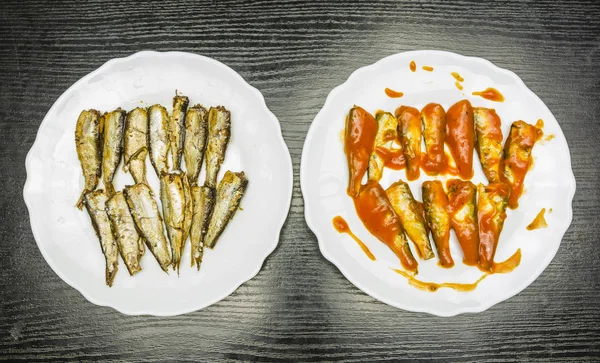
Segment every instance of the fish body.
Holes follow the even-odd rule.
[[[473,112],[476,130],[476,149],[485,175],[490,183],[500,182],[500,165],[503,151],[502,146],[503,137],[501,127],[501,121],[494,109],[475,107]]]
[[[92,222],[93,227],[100,241],[102,251],[105,257],[105,262],[106,266],[105,273],[105,279],[106,283],[109,287],[113,285],[114,279],[118,270],[118,250],[117,243],[114,237],[110,221],[106,209],[106,203],[108,199],[106,193],[102,190],[98,190],[87,193],[84,197],[84,203]]]
[[[426,223],[423,217],[422,211],[418,203],[414,198],[408,184],[400,180],[391,185],[386,191],[388,198],[406,233],[416,246],[420,256],[426,260],[433,258],[434,255],[428,235],[427,230]]]
[[[109,197],[115,194],[114,187],[112,183],[114,176],[122,157],[124,137],[126,112],[119,108],[111,112],[106,113],[102,116],[103,120],[104,136],[102,166],[102,176],[104,186]]]
[[[200,105],[195,105],[187,110],[185,121],[184,159],[186,166],[186,171],[189,182],[192,186],[197,185],[198,177],[202,166],[207,143],[208,133],[208,111]]]
[[[481,182],[478,186],[478,199],[477,210],[479,233],[479,267],[485,271],[491,271],[496,250],[505,219],[507,218],[506,211],[510,189],[506,184],[498,182],[485,186]]]
[[[523,121],[515,121],[511,126],[510,132],[504,146],[503,164],[502,169],[501,181],[508,185],[510,189],[510,196],[508,202],[508,207],[515,210],[518,206],[518,201],[523,191],[525,177],[530,167],[532,159],[531,152],[537,140],[541,137],[542,133],[538,128]]]
[[[449,108],[446,114],[446,126],[447,124],[446,140],[454,160],[458,169],[458,173],[461,179],[468,180],[472,178],[473,174],[473,164],[472,162],[475,143],[475,131],[473,111],[471,104],[468,100],[463,100],[456,103]]]
[[[227,171],[219,184],[216,193],[216,198],[214,207],[206,235],[205,245],[210,248],[213,248],[221,234],[237,210],[246,189],[248,182],[244,172],[235,172]]]
[[[406,162],[406,175],[408,180],[415,180],[419,178],[420,172],[422,134],[420,113],[416,108],[412,107],[401,106],[396,110],[396,114],[398,122],[398,132],[402,146],[403,151]]]
[[[206,151],[206,178],[205,185],[209,187],[215,188],[217,184],[217,179],[220,168],[224,160],[231,133],[231,129],[230,112],[222,106],[210,107],[208,118],[209,133]]]
[[[169,137],[169,116],[165,108],[160,105],[153,105],[148,108],[148,146],[150,153],[150,159],[156,173],[159,178],[164,173],[168,173],[168,155],[170,146]]]
[[[106,211],[108,214],[120,254],[131,276],[142,270],[140,264],[140,260],[144,253],[144,249],[143,242],[137,231],[134,221],[122,191],[117,193],[108,200],[106,204]]]
[[[383,148],[391,151],[395,148],[398,149],[399,145],[395,145],[395,141],[398,140],[397,130],[398,124],[396,118],[391,113],[385,112],[380,112],[376,114],[376,120],[378,124],[378,128],[374,143],[374,150],[371,154],[368,166],[368,180],[378,181],[381,179],[385,165],[385,160],[377,151],[378,148]]]
[[[354,198],[359,194],[361,186],[361,181],[368,168],[370,158],[373,153],[374,147],[374,143],[378,130],[378,124],[373,116],[361,107],[355,106],[350,110],[346,119],[345,132],[344,149],[347,159],[349,174],[349,180],[347,190],[347,194]]]
[[[148,184],[146,177],[146,160],[148,153],[148,113],[146,109],[140,108],[135,108],[127,114],[125,125],[125,132],[123,152],[124,170],[130,172],[135,182]]]
[[[440,267],[449,268],[453,266],[454,262],[451,255],[449,242],[450,240],[450,217],[447,210],[448,206],[448,199],[442,184],[440,180],[426,181],[422,184],[423,205],[425,213],[425,219],[431,232],[438,254]]]
[[[463,263],[467,265],[474,266],[478,264],[479,240],[479,236],[477,216],[477,207],[476,203],[477,187],[471,182],[458,179],[452,179],[447,182],[449,208],[448,209],[451,225],[455,232],[464,255]]]
[[[174,269],[179,271],[180,262],[184,247],[185,242],[184,237],[186,237],[185,228],[186,201],[183,182],[185,176],[177,172],[164,174],[160,177],[160,196],[163,212],[163,217],[166,225],[167,233],[170,242],[172,257],[172,264]]]
[[[191,258],[192,266],[196,265],[199,271],[202,260],[205,242],[205,238],[210,220],[215,201],[215,190],[209,187],[203,186],[191,186],[191,192],[193,203],[193,214],[190,235],[192,260]]]
[[[132,186],[126,186],[123,192],[132,215],[139,234],[143,238],[151,252],[155,257],[162,269],[166,272],[171,264],[172,259],[167,240],[164,235],[163,228],[163,221],[160,215],[156,201],[154,200],[152,190],[145,184],[139,183]]]
[[[91,109],[82,111],[79,116],[76,124],[75,135],[76,148],[79,160],[82,168],[84,179],[84,187],[76,206],[82,210],[84,203],[84,196],[95,189],[101,176],[102,170],[103,129],[102,118],[99,111]]]
[[[425,172],[430,175],[437,175],[443,170],[444,164],[444,145],[446,133],[446,114],[444,108],[440,105],[436,103],[428,103],[421,111],[420,117],[423,128],[423,136],[425,143],[426,153],[423,158],[421,165]]]
[[[395,212],[385,191],[378,182],[370,181],[367,184],[362,186],[360,192],[357,197],[353,198],[355,208],[359,217],[369,232],[382,242],[388,246],[399,259],[403,267],[407,270],[415,273],[417,272],[418,264],[412,253],[407,239],[399,218]]]
[[[173,99],[173,109],[172,114],[169,120],[169,131],[170,149],[172,160],[173,170],[180,170],[181,162],[181,158],[183,153],[185,136],[186,136],[185,122],[186,114],[189,103],[188,97],[176,95]]]

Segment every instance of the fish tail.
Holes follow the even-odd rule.
[[[87,192],[85,189],[81,194],[78,201],[77,202],[75,206],[80,210],[84,209],[83,208],[84,202],[84,197]]]
[[[118,270],[118,266],[114,266],[114,268],[111,272],[110,270],[108,266],[107,266],[105,275],[106,277],[106,282],[107,286],[112,287],[116,274]]]

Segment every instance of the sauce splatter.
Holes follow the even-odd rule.
[[[368,258],[374,261],[376,260],[376,258],[369,249],[350,229],[347,223],[342,216],[335,216],[332,221],[334,228],[340,233],[346,233],[356,241],[359,245]]]
[[[457,81],[456,83],[455,81],[455,86],[458,88],[456,89],[463,90],[463,86]]]
[[[385,88],[385,92],[388,97],[393,98],[399,98],[403,96],[404,94],[401,92],[393,90],[389,88]]]
[[[411,71],[414,72],[416,72],[416,63],[413,61],[415,60],[411,61],[409,66]]]
[[[512,271],[519,266],[522,257],[520,248],[514,254],[505,261],[493,264],[491,273],[484,273],[479,279],[472,283],[464,283],[446,282],[440,283],[428,282],[416,279],[413,275],[403,270],[397,269],[391,269],[406,278],[408,279],[409,284],[424,291],[435,292],[441,288],[450,288],[457,291],[466,292],[475,290],[479,283],[492,274],[499,273],[504,274]]]
[[[459,73],[455,72],[451,72],[451,75],[459,82],[463,82],[464,80],[465,79],[461,77]]]
[[[429,66],[422,66],[422,69],[425,71],[431,72],[435,69],[433,67]]]
[[[526,228],[528,230],[533,230],[542,228],[546,228],[548,226],[546,221],[545,218],[545,208],[542,208],[535,218]]]
[[[555,138],[555,135],[553,134],[550,134],[546,135],[543,139],[544,142],[548,142]]]
[[[544,127],[544,123],[543,119],[538,119],[535,125],[535,127],[539,129],[540,130],[542,130]]]
[[[496,102],[502,102],[504,101],[504,97],[497,89],[493,88],[488,88],[483,91],[473,92],[472,95],[479,96],[486,99]]]

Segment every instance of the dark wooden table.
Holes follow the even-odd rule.
[[[116,1],[3,1],[0,5],[0,325],[0,360],[71,360],[156,361],[285,360],[370,361],[374,360],[503,362],[508,361],[591,361],[600,359],[600,173],[600,4],[596,1],[499,1],[488,4],[477,1],[423,1],[419,2],[363,1],[332,3],[293,1],[188,1],[165,0],[152,3]],[[316,239],[305,223],[298,174],[302,147],[307,130],[330,90],[344,81],[352,71],[390,54],[415,49],[440,49],[485,58],[516,73],[548,105],[562,127],[570,147],[577,188],[573,205],[574,219],[553,262],[537,280],[523,292],[485,312],[444,318],[402,311],[376,301],[350,284],[319,252]],[[21,193],[25,179],[25,157],[34,140],[39,124],[52,104],[72,83],[111,59],[147,49],[188,51],[212,57],[232,67],[265,95],[267,105],[278,117],[295,166],[292,206],[277,250],[267,259],[260,273],[223,301],[201,311],[173,318],[131,317],[90,303],[52,272],[35,245]]]

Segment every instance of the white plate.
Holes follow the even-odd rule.
[[[176,52],[163,53],[144,51],[125,58],[111,60],[73,85],[55,102],[40,126],[36,140],[26,159],[27,179],[24,189],[24,198],[29,210],[32,230],[40,251],[53,270],[66,282],[78,290],[90,301],[98,305],[109,306],[125,314],[177,315],[204,308],[228,296],[240,285],[257,274],[266,258],[275,248],[291,202],[293,172],[290,154],[282,137],[278,120],[268,109],[260,92],[246,83],[240,75],[220,62],[195,54]],[[74,207],[83,186],[83,177],[75,149],[74,132],[76,121],[81,110],[91,108],[107,111],[120,107],[127,109],[159,103],[171,110],[175,90],[188,96],[191,104],[200,103],[206,106],[224,105],[231,111],[232,134],[225,161],[221,168],[219,180],[226,170],[245,171],[249,182],[241,207],[224,232],[214,250],[206,251],[200,272],[190,267],[190,248],[188,243],[183,257],[180,276],[173,272],[167,275],[162,271],[148,250],[142,260],[142,271],[131,278],[122,260],[112,289],[104,284],[104,261],[98,240],[93,231],[88,214]],[[119,169],[115,182],[117,188],[133,183],[133,178]],[[147,175],[158,201],[158,180],[148,160]],[[199,180],[204,181],[204,169]]]
[[[568,146],[558,123],[544,103],[512,72],[499,68],[488,61],[440,51],[416,51],[392,55],[354,72],[346,82],[332,90],[320,112],[316,116],[307,135],[301,160],[301,186],[305,203],[305,219],[317,237],[322,254],[340,269],[344,276],[357,287],[378,300],[399,308],[442,316],[450,316],[466,312],[480,312],[518,293],[534,281],[548,265],[557,252],[562,238],[572,219],[572,203],[575,187]],[[438,102],[446,108],[465,97],[474,105],[495,108],[502,121],[502,129],[506,139],[511,122],[521,119],[533,124],[540,118],[545,121],[544,133],[556,135],[552,141],[538,143],[533,150],[534,166],[526,177],[524,194],[520,200],[520,207],[514,211],[510,210],[500,239],[495,261],[501,261],[511,256],[520,247],[522,251],[521,265],[510,274],[489,276],[473,292],[458,292],[444,287],[434,293],[422,291],[410,286],[405,278],[394,272],[390,268],[401,268],[397,257],[366,230],[357,216],[351,198],[345,194],[348,175],[342,140],[345,116],[354,103],[374,114],[379,108],[393,112],[401,103],[419,108],[430,102]],[[434,282],[473,282],[482,274],[476,269],[462,264],[462,252],[453,234],[451,242],[451,251],[457,266],[448,270],[437,267],[437,259],[428,261],[419,260],[419,279]],[[374,262],[369,260],[356,243],[347,235],[337,233],[332,226],[332,218],[339,214],[348,221],[350,227],[367,245],[378,259]],[[488,87],[495,87],[506,97],[505,102],[499,103],[472,96],[470,92],[483,90]],[[549,228],[530,231],[524,229],[543,207],[554,211],[545,215]],[[405,179],[405,172],[386,169],[381,183],[384,188],[400,178]],[[433,179],[421,172],[421,179],[409,183],[415,198],[421,201],[421,185],[424,180]],[[473,183],[486,182],[475,152]],[[464,79],[462,92],[458,90],[450,73],[457,71]],[[391,99],[384,92],[385,87],[404,92],[403,98]],[[417,72],[411,72],[408,65],[413,59],[417,65]],[[425,64],[434,67],[434,72],[426,72],[420,68]]]

